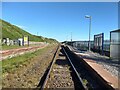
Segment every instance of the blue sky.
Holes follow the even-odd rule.
[[[72,39],[75,40],[88,40],[89,26],[89,19],[87,19],[86,20],[85,15],[90,15],[93,17],[92,18],[91,39],[92,41],[95,34],[104,33],[105,37],[105,39],[109,39],[110,31],[117,29],[118,29],[118,3],[116,2],[74,2],[50,2],[3,2],[2,5],[2,19],[16,25],[33,34],[42,36],[50,38],[54,38],[58,40],[59,41],[70,40],[71,38],[71,31],[72,33]]]

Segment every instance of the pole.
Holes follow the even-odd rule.
[[[72,31],[71,33],[71,43],[72,41]]]
[[[38,33],[37,31],[37,35],[38,37]]]
[[[102,55],[104,55],[104,33],[102,33]]]
[[[89,52],[90,50],[91,45],[90,40],[91,28],[91,16],[90,18],[89,29]]]
[[[71,46],[73,46],[72,41],[72,31],[71,34]]]

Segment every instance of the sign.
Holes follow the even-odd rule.
[[[24,42],[27,42],[28,40],[28,36],[24,36]]]
[[[101,50],[103,55],[103,49],[104,37],[104,33],[99,33],[101,34],[94,35],[94,45],[95,49]]]
[[[24,45],[29,45],[29,37],[28,36],[25,36],[23,37]]]

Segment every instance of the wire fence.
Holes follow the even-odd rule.
[[[73,43],[73,47],[75,47],[82,50],[83,49],[84,50],[88,50],[88,43],[90,42],[86,41],[76,41],[74,42]],[[104,40],[103,49],[105,51],[110,51],[110,40]],[[94,48],[94,41],[91,41],[90,43],[90,47],[93,48]],[[98,49],[100,49],[99,47]]]

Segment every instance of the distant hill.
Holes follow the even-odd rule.
[[[2,38],[5,38],[16,39],[20,38],[24,36],[29,36],[30,40],[30,41],[43,42],[49,42],[47,43],[57,42],[55,39],[47,38],[40,36],[33,35],[18,27],[7,22],[3,20],[0,20],[1,23],[2,21]]]

